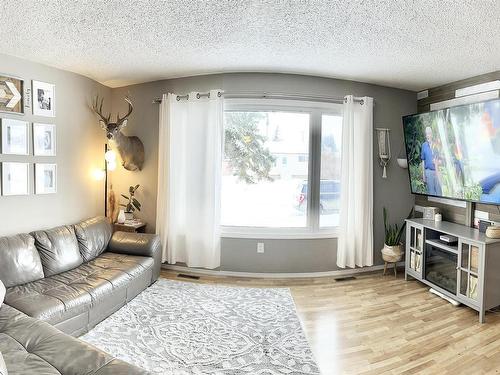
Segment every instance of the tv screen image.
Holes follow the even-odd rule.
[[[411,193],[494,204],[500,204],[500,98],[489,101],[464,105],[403,117],[404,134],[411,189]]]

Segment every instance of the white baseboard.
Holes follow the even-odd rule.
[[[384,268],[384,265],[377,265],[368,267],[349,269],[326,271],[318,272],[296,273],[264,273],[242,272],[231,271],[213,270],[194,268],[166,264],[162,264],[162,269],[171,270],[179,272],[190,273],[212,276],[229,276],[234,277],[257,278],[283,279],[290,278],[312,278],[325,277],[346,276],[381,270]],[[397,265],[399,267],[404,267],[405,263],[400,261]]]

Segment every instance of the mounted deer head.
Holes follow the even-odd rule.
[[[123,167],[128,170],[132,171],[141,170],[144,163],[144,146],[141,140],[135,136],[127,136],[123,134],[121,130],[127,125],[128,118],[133,111],[133,107],[132,103],[128,97],[125,97],[125,100],[128,104],[128,112],[122,119],[118,112],[116,122],[111,122],[111,113],[106,117],[102,112],[103,98],[99,101],[98,95],[92,105],[93,110],[100,118],[101,127],[106,131],[106,137],[115,143],[121,157]]]

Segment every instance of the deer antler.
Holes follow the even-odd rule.
[[[102,113],[102,109],[103,103],[104,98],[102,98],[99,107],[98,104],[99,100],[99,96],[96,96],[95,101],[92,106],[93,111],[98,115],[99,115],[102,121],[107,125],[109,122],[111,115],[110,113],[108,116],[109,117],[105,117]]]
[[[119,112],[117,115],[117,123],[116,121],[117,126],[121,126],[125,120],[129,117],[133,110],[133,106],[131,100],[127,97],[125,97],[125,101],[128,103],[128,113],[122,118],[120,118]]]

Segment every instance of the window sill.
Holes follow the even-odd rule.
[[[237,229],[228,230],[226,228],[221,231],[221,238],[230,238],[253,239],[287,239],[291,240],[312,239],[333,239],[338,238],[338,233],[335,229],[334,231],[310,233],[276,232],[269,232],[255,231],[235,230]]]

